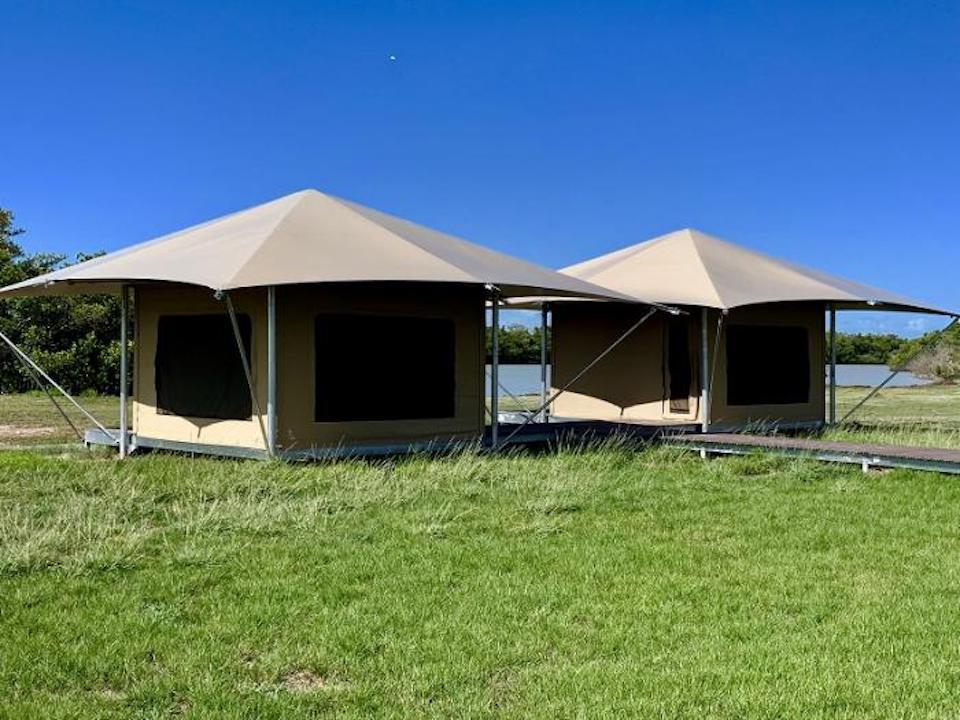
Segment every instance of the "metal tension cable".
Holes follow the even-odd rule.
[[[627,338],[660,309],[654,306],[639,320],[629,328],[601,353],[597,356],[551,397],[532,413],[501,442],[492,445],[492,451],[496,452],[499,448],[505,445],[523,429],[548,408],[557,399]],[[676,314],[680,311],[675,311],[670,314]]]
[[[115,436],[90,413],[84,408],[62,387],[8,337],[4,333],[0,332],[0,340],[7,344],[17,357],[30,368],[41,376],[62,395],[68,400],[88,419],[92,422],[108,437],[115,442],[119,442],[119,438]]]
[[[836,425],[841,425],[853,415],[884,388],[898,375],[903,371],[908,363],[930,348],[932,345],[921,345],[915,352],[900,363],[900,367],[896,369],[880,384],[850,410],[843,417]],[[942,337],[953,327],[960,321],[960,316],[954,316],[951,322],[938,333]]]

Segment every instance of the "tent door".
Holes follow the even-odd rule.
[[[663,375],[663,415],[673,417],[695,417],[697,410],[696,397],[698,393],[695,378],[695,365],[692,323],[689,316],[670,316],[665,324]]]

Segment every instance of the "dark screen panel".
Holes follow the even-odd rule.
[[[689,398],[693,381],[691,348],[690,343],[690,325],[688,317],[671,317],[667,323],[667,361],[669,385],[669,407],[671,412],[684,413],[689,412],[690,406]]]
[[[447,418],[455,415],[455,334],[453,320],[413,317],[337,314],[325,314],[317,317],[315,323],[315,421],[322,422]]]
[[[251,399],[232,327],[228,315],[160,316],[158,323],[158,333],[155,360],[155,381],[158,409],[162,412],[185,417],[217,419],[248,419],[252,416]],[[251,321],[248,315],[239,315],[237,319],[246,353],[250,358],[251,336]]]
[[[729,405],[779,405],[808,403],[810,399],[810,354],[808,329],[802,327],[730,325],[726,330],[727,368],[727,397]]]

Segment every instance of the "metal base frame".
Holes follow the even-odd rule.
[[[837,451],[788,448],[751,447],[733,443],[727,444],[716,442],[702,443],[695,440],[673,441],[667,440],[668,444],[698,453],[704,458],[710,455],[738,455],[769,454],[786,457],[809,459],[827,462],[858,465],[866,472],[872,469],[908,469],[960,475],[960,464],[956,463],[882,455]]]

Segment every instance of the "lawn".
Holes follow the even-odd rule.
[[[0,717],[390,717],[410,716],[661,717],[943,717],[960,708],[960,482],[943,476],[899,471],[864,476],[858,469],[761,457],[706,462],[663,448],[637,452],[612,448],[538,456],[422,458],[378,464],[278,465],[149,455],[124,462],[88,456],[58,457],[11,451],[0,455]]]
[[[611,448],[542,456],[417,458],[394,463],[286,466],[147,455],[124,463],[97,457],[54,457],[22,452],[0,453],[0,717],[157,717],[476,716],[857,717],[944,716],[960,706],[960,482],[937,475],[899,471],[865,476],[856,469],[759,457],[704,462],[662,448],[639,452]]]
[[[824,436],[830,439],[888,443],[908,445],[960,448],[960,385],[937,385],[912,388],[891,388],[882,390],[856,413],[848,423],[828,430]],[[864,388],[838,388],[838,417],[840,418],[870,391]]]
[[[862,474],[858,468],[759,456],[706,461],[672,448],[633,450],[613,446],[540,455],[417,457],[390,462],[286,465],[147,455],[119,463],[107,453],[0,451],[0,718],[176,717],[203,718],[422,717],[942,717],[960,714],[960,483],[957,478],[907,471]],[[938,400],[955,389],[891,391],[878,425],[830,432],[890,433],[921,430],[932,418],[955,428],[958,404]],[[0,397],[0,422],[19,427],[59,427],[43,396]],[[115,400],[92,399],[104,422],[116,420]],[[840,406],[852,404],[856,391],[843,391]]]
[[[44,393],[36,391],[22,394],[0,394],[0,447],[11,447],[73,443],[78,441],[77,436],[52,404]],[[119,423],[119,398],[100,396],[78,397],[78,402],[97,419],[108,427],[117,427]],[[94,425],[87,419],[67,401],[57,396],[57,400],[77,427],[82,431]]]

